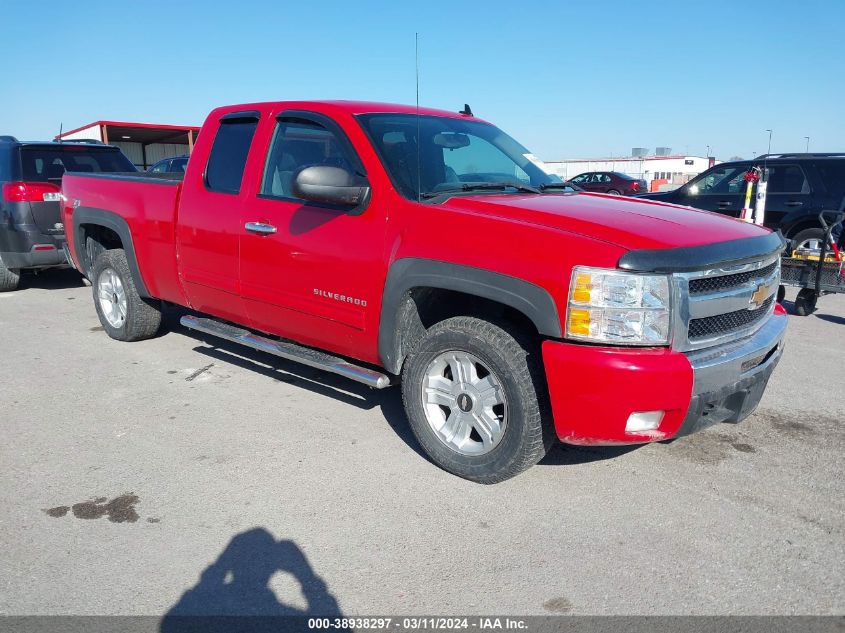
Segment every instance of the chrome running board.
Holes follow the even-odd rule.
[[[345,377],[377,389],[382,389],[391,385],[391,379],[388,375],[369,368],[355,365],[341,358],[287,341],[274,340],[214,319],[189,316],[184,316],[179,320],[182,326],[201,332],[315,368]]]

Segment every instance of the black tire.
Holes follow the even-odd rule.
[[[823,243],[825,237],[825,233],[823,229],[819,227],[803,229],[792,237],[791,244],[792,252],[802,244],[812,240],[816,240]]]
[[[807,288],[804,288],[799,291],[795,301],[795,314],[799,316],[807,316],[813,313],[816,308],[817,297],[815,291]]]
[[[101,251],[91,270],[91,280],[95,307],[100,321],[106,333],[113,339],[130,342],[154,337],[159,330],[161,322],[161,301],[140,298],[131,273],[125,253],[121,248]],[[99,280],[105,271],[114,271],[119,279],[126,297],[126,315],[121,325],[117,326],[111,324],[103,311],[99,295]]]
[[[422,447],[433,462],[445,470],[466,479],[485,484],[498,483],[519,474],[541,460],[555,441],[554,432],[546,416],[548,409],[545,381],[538,346],[517,331],[512,333],[493,323],[473,317],[456,317],[442,321],[432,327],[405,361],[402,373],[403,401],[412,431]],[[491,370],[499,380],[507,403],[507,423],[498,444],[482,455],[466,455],[452,448],[442,441],[427,420],[422,394],[425,377],[429,367],[440,355],[452,351],[469,353]]]
[[[19,270],[7,268],[0,258],[0,292],[14,291],[19,287],[20,275]]]
[[[617,190],[613,189],[609,190],[607,192],[608,195],[621,195],[621,192]]]
[[[785,286],[781,285],[780,285],[777,292],[777,296],[776,299],[777,303],[782,303],[785,297],[786,291]]]

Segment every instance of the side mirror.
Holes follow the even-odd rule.
[[[362,204],[370,194],[370,188],[364,180],[339,167],[318,165],[304,168],[297,173],[291,187],[291,192],[294,197],[314,202],[333,205],[353,207]]]

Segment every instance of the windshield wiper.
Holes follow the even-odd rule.
[[[560,183],[556,183],[548,183],[540,184],[538,187],[540,191],[545,191],[551,189],[560,189],[569,188],[574,192],[578,190],[570,184],[562,182]]]
[[[421,193],[421,198],[431,198],[452,193],[491,190],[503,190],[511,188],[520,191],[532,193],[541,193],[540,189],[522,183],[504,182],[487,182],[465,183],[458,187],[449,188]]]

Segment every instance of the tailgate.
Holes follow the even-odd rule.
[[[35,225],[45,234],[52,235],[59,235],[64,233],[60,215],[60,203],[57,201],[45,201],[41,202],[30,202],[31,212]]]

